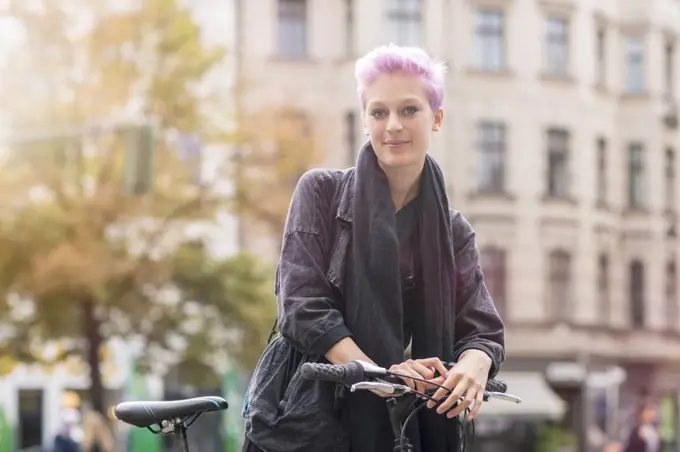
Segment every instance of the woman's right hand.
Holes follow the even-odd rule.
[[[414,360],[410,359],[402,363],[390,367],[390,371],[403,376],[399,377],[412,389],[423,392],[427,389],[437,389],[436,384],[442,384],[447,373],[447,369],[439,358],[433,357],[434,358],[418,359]],[[408,376],[430,381],[425,382],[414,380]],[[435,372],[439,372],[440,376],[435,380]]]

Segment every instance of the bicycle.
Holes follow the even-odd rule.
[[[228,403],[224,398],[215,396],[209,396],[171,401],[137,401],[123,402],[115,406],[114,413],[116,419],[139,428],[145,428],[155,434],[174,434],[180,452],[189,452],[189,446],[186,433],[188,428],[195,422],[198,417],[204,413],[214,411],[222,411],[228,409]]]
[[[420,392],[410,388],[401,379],[402,375],[363,361],[356,360],[344,365],[335,365],[320,363],[304,363],[301,367],[301,376],[306,379],[332,382],[348,386],[352,392],[359,390],[379,391],[392,395],[386,399],[390,421],[395,439],[394,452],[411,452],[413,448],[405,434],[408,423],[418,410],[422,409],[434,391]],[[186,434],[187,430],[202,413],[227,410],[229,405],[225,399],[215,396],[208,396],[172,401],[143,401],[123,402],[115,406],[114,413],[116,419],[139,428],[145,428],[155,434],[174,434],[180,452],[190,452]],[[485,402],[493,398],[521,403],[521,398],[504,393],[508,389],[503,381],[490,379],[483,397]],[[456,363],[443,363],[448,369]],[[462,451],[466,451],[467,444],[464,442]]]
[[[414,447],[409,441],[406,435],[406,430],[408,423],[418,411],[424,407],[436,390],[428,390],[421,392],[411,388],[404,383],[402,377],[424,382],[424,379],[419,379],[393,372],[370,363],[357,360],[343,365],[335,365],[320,363],[304,363],[301,368],[301,374],[304,379],[332,382],[349,387],[351,392],[362,390],[378,391],[390,395],[386,400],[394,441],[393,452],[412,452]],[[487,383],[483,398],[484,402],[494,398],[517,403],[523,402],[520,398],[506,393],[507,385],[500,380],[490,379]],[[462,437],[461,451],[468,451],[468,432],[458,417],[454,417],[450,420],[456,420],[462,428]],[[474,438],[474,421],[470,421],[472,436],[471,443]],[[444,362],[445,368],[451,368],[456,363]],[[470,412],[468,407],[465,411]]]

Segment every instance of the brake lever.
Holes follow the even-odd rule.
[[[350,386],[350,391],[353,392],[364,389],[375,391],[379,391],[386,394],[397,396],[411,392],[411,390],[408,386],[401,384],[395,384],[379,380],[374,381],[365,381],[356,383]]]
[[[487,401],[494,398],[518,404],[522,403],[522,399],[516,396],[510,394],[498,392],[485,391],[483,401]]]
[[[390,384],[386,383],[376,382],[371,382],[363,381],[351,385],[350,390],[352,392],[356,392],[356,390],[367,389],[365,390],[379,391],[388,394],[394,394],[395,390],[394,386]]]

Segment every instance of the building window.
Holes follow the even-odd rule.
[[[571,255],[565,251],[559,250],[554,250],[549,255],[549,288],[547,304],[548,306],[548,313],[551,319],[561,322],[568,321],[571,317],[572,310],[571,287]]]
[[[283,57],[288,58],[303,58],[307,56],[307,0],[278,0],[278,54]]]
[[[548,168],[548,178],[547,182],[548,194],[551,197],[567,197],[569,193],[569,132],[562,129],[549,129],[547,133],[547,138],[548,154],[547,158]]]
[[[477,168],[478,188],[480,192],[492,192],[496,193],[503,192],[505,188],[505,177],[504,179],[505,167],[506,133],[504,124],[499,122],[481,122],[477,128],[478,137],[477,150]]]
[[[631,323],[633,327],[640,328],[645,326],[645,305],[644,282],[644,264],[639,260],[635,260],[630,263],[629,270],[629,279],[630,309]]]
[[[667,148],[665,154],[665,198],[666,210],[673,213],[676,209],[676,197],[675,158],[674,148]]]
[[[485,284],[501,317],[504,318],[506,313],[506,252],[502,248],[490,246],[492,247],[485,247],[480,250],[481,265],[483,271]]]
[[[505,35],[504,26],[504,14],[500,11],[486,11],[477,11],[476,20],[475,38],[476,42],[475,64],[478,69],[491,70],[499,70],[505,68],[505,46],[504,39]]]
[[[357,132],[357,114],[353,111],[348,111],[345,115],[345,130],[346,134],[345,138],[347,149],[347,153],[350,166],[354,166],[358,155]]]
[[[560,76],[568,76],[569,47],[569,23],[567,19],[562,17],[549,17],[546,22],[546,71],[549,75]]]
[[[628,203],[630,208],[642,208],[645,204],[645,192],[644,194],[645,183],[644,150],[642,144],[638,143],[634,143],[629,146],[628,153]]]
[[[676,84],[675,75],[675,46],[675,41],[670,40],[666,43],[665,50],[665,85],[666,94],[668,98],[672,98],[675,92],[675,82]]]
[[[388,38],[389,42],[400,45],[414,46],[418,46],[422,44],[422,19],[421,0],[388,0],[387,12],[388,28]]]
[[[596,46],[596,77],[597,85],[602,87],[606,86],[606,41],[607,35],[605,27],[600,27],[597,29]]]
[[[604,324],[609,323],[611,316],[611,304],[609,286],[609,271],[610,273],[609,259],[607,254],[602,253],[598,259],[598,277],[597,286],[599,314],[600,321]]]
[[[44,406],[44,395],[42,389],[17,389],[17,399],[18,405],[16,409],[18,415],[17,424],[15,432],[18,442],[16,450],[27,450],[35,448],[39,450],[42,441],[45,412],[47,407]]]
[[[638,36],[626,37],[625,43],[626,59],[626,88],[628,93],[637,94],[644,92],[645,88],[645,84],[644,39]]]
[[[345,0],[345,54],[350,57],[354,56],[355,52],[354,44],[355,34],[354,8],[355,4],[355,0]]]
[[[605,138],[599,138],[597,141],[597,162],[596,166],[597,174],[597,183],[596,200],[599,205],[605,205],[607,201],[607,142]]]
[[[677,288],[677,268],[675,259],[671,259],[667,264],[666,269],[666,292],[665,296],[666,300],[666,323],[669,329],[675,329],[678,325],[678,311]]]

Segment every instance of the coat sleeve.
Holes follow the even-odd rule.
[[[477,349],[483,351],[489,355],[492,361],[492,367],[490,373],[490,379],[496,375],[505,356],[504,347],[504,326],[484,282],[483,274],[481,269],[479,252],[475,240],[475,233],[470,223],[458,212],[452,210],[451,215],[455,266],[456,270],[456,309],[454,359],[457,360],[464,351],[471,349]]]
[[[304,174],[299,181],[293,195],[286,222],[279,265],[277,271],[278,321],[281,335],[303,354],[320,357],[325,355],[332,346],[342,339],[351,335],[344,322],[339,303],[326,276],[330,255],[328,244],[334,215],[330,206],[333,193],[332,175],[322,170],[311,170]]]

